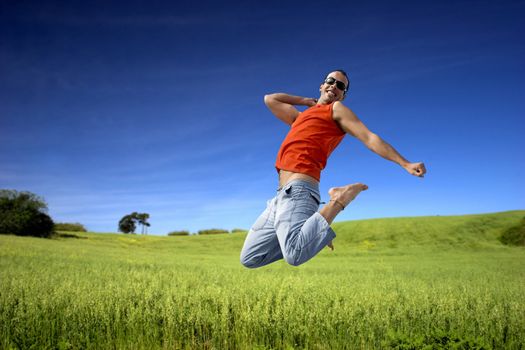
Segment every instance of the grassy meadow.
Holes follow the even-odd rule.
[[[280,262],[252,271],[239,265],[239,256],[245,233],[205,236],[167,237],[113,234],[76,233],[66,237],[44,239],[0,235],[0,349],[457,349],[525,349],[525,248],[504,246],[497,239],[504,230],[521,223],[525,210],[501,213],[467,216],[399,218],[341,222],[333,225],[338,235],[334,241],[335,251],[326,250],[299,268]]]

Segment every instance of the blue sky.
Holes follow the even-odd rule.
[[[2,1],[0,5],[0,188],[31,191],[45,198],[55,222],[80,222],[94,232],[116,232],[119,218],[134,211],[150,213],[151,233],[212,228],[249,228],[278,186],[273,161],[288,127],[272,116],[263,103],[263,94],[279,91],[316,98],[322,78],[332,69],[343,68],[351,75],[351,89],[345,102],[367,125],[411,161],[424,161],[429,172],[423,180],[411,176],[398,166],[371,152],[349,135],[332,155],[322,176],[321,191],[326,201],[328,188],[360,181],[371,187],[337,217],[337,221],[379,217],[463,214],[525,209],[524,167],[525,95],[524,1],[334,1],[329,3],[302,1],[183,2],[173,1],[92,1],[88,2]]]

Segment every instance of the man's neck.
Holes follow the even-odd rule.
[[[335,102],[334,100],[328,99],[321,97],[320,97],[317,102],[318,105],[327,105],[333,102]]]

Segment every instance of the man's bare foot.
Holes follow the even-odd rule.
[[[351,184],[346,186],[341,187],[337,187],[331,188],[328,192],[332,201],[333,201],[344,207],[346,207],[361,191],[369,189],[367,185],[360,183]]]
[[[340,211],[344,209],[361,191],[368,189],[368,186],[361,183],[355,183],[347,186],[331,188],[328,192],[330,196],[330,203],[321,208],[320,213],[326,220],[328,224],[331,224]],[[331,243],[332,247],[328,245],[331,249],[334,246]]]

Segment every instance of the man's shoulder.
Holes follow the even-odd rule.
[[[348,108],[348,107],[344,105],[342,101],[337,101],[333,102],[333,107],[334,109],[337,108],[339,109]]]
[[[341,102],[343,101],[335,101],[333,104],[332,109],[333,111],[332,116],[334,120],[338,120],[351,110]]]

